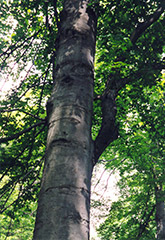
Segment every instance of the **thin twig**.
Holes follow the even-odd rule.
[[[8,142],[8,141],[19,138],[19,137],[25,133],[29,132],[30,130],[36,127],[46,123],[46,118],[45,121],[40,122],[35,124],[30,127],[19,132],[8,137],[2,138],[0,138],[0,143]]]
[[[102,173],[94,187],[93,192],[95,190],[97,186],[100,182],[106,170],[105,168]]]
[[[19,193],[17,199],[15,200],[10,204],[0,211],[1,214],[7,209],[13,205],[15,203],[16,203],[23,194],[23,191],[22,193],[20,189],[19,188]],[[32,172],[33,172],[33,171],[38,164],[38,162],[35,166],[34,164],[34,167],[27,173],[26,174],[22,179],[18,179],[15,184],[15,185],[21,181],[25,179],[26,179],[27,176]],[[42,163],[44,159],[45,155],[41,158],[40,163],[41,164],[36,177],[38,177],[42,166]],[[26,189],[29,188],[29,185],[24,189],[24,192],[26,192]],[[35,181],[35,178],[34,180],[30,185],[31,187]]]
[[[7,56],[3,62],[8,58],[10,54],[11,54],[17,49],[21,47],[26,43],[28,43],[26,42],[32,38],[36,37],[38,34],[42,29],[41,29],[35,33],[31,36],[27,38],[21,43],[18,45],[17,44],[22,38],[19,39],[16,44],[13,45],[8,47],[8,49],[0,55],[0,59],[3,55],[7,55]],[[9,49],[10,51],[8,54]]]
[[[7,238],[8,238],[11,227],[12,223],[12,218],[10,218],[10,222],[8,227],[8,231],[6,235],[5,240],[7,240]]]
[[[11,112],[16,111],[22,112],[28,115],[32,116],[32,117],[42,121],[45,120],[43,118],[39,118],[39,117],[32,114],[23,110],[18,108],[12,109],[1,109],[0,107],[0,112],[5,112],[3,113],[7,112]]]
[[[99,158],[98,163],[104,162],[104,163],[113,161],[117,159],[117,157],[109,160],[105,159],[100,159]]]

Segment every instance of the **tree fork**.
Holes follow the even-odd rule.
[[[90,198],[90,188],[93,165],[92,161],[93,157],[93,143],[91,137],[91,132],[93,92],[95,43],[96,33],[96,17],[94,13],[87,8],[88,1],[84,0],[65,0],[64,7],[61,15],[60,28],[56,42],[57,46],[56,59],[55,84],[50,98],[47,103],[48,125],[47,145],[44,170],[38,204],[37,214],[33,240],[85,240],[89,239],[89,220]]]

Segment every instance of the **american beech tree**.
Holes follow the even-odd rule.
[[[94,149],[91,134],[92,110],[94,75],[94,63],[96,30],[96,17],[92,11],[88,11],[87,7],[88,1],[65,1],[61,15],[60,27],[56,43],[58,45],[56,53],[55,84],[47,104],[48,126],[47,145],[46,150],[45,163],[39,199],[35,229],[33,239],[89,239],[90,182],[91,178],[93,165],[95,160],[94,155]]]
[[[149,1],[145,3],[141,1],[93,1],[86,0],[42,1],[37,1],[12,1],[9,6],[4,0],[3,7],[6,11],[4,18],[10,20],[11,16],[16,20],[16,27],[12,29],[11,40],[2,40],[1,55],[2,61],[1,66],[4,76],[13,75],[16,69],[21,76],[23,68],[26,73],[24,77],[19,79],[19,86],[8,95],[6,100],[2,100],[1,112],[2,116],[2,135],[1,140],[2,170],[6,170],[0,177],[9,176],[9,181],[2,189],[2,195],[7,198],[2,205],[2,212],[10,207],[7,202],[15,187],[19,184],[19,193],[16,199],[12,204],[15,208],[20,207],[19,202],[23,203],[29,199],[33,199],[38,194],[39,184],[38,179],[44,162],[43,173],[38,201],[38,206],[33,238],[35,240],[58,239],[65,240],[69,239],[84,240],[89,239],[90,205],[90,191],[92,170],[107,147],[120,136],[119,126],[116,122],[117,107],[116,100],[122,91],[131,83],[132,92],[139,85],[154,84],[162,69],[161,55],[162,51],[162,41],[154,48],[154,42],[157,38],[156,34],[152,37],[148,29],[152,32],[157,21],[160,27],[158,35],[162,28],[161,18],[164,8],[164,1]],[[164,216],[157,212],[158,220],[158,239],[163,239],[161,231],[164,227]],[[1,27],[5,33],[10,26],[10,22],[6,26],[2,20]],[[143,56],[143,50],[153,53],[151,60],[149,56]],[[46,149],[44,155],[43,148],[46,139]],[[162,209],[162,199],[157,209]],[[46,112],[44,108],[45,100],[47,95]],[[146,38],[151,50],[147,50]],[[26,69],[28,63],[32,63],[30,67]],[[143,82],[144,75],[148,80]],[[92,128],[95,135],[92,139]],[[96,71],[94,66],[96,56]],[[97,63],[103,66],[97,68]],[[142,38],[140,44],[136,43]],[[12,186],[11,191],[7,190]],[[11,66],[11,61],[15,62]],[[112,24],[113,28],[108,24]]]

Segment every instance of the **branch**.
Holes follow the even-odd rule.
[[[28,115],[32,116],[32,117],[42,121],[44,121],[44,119],[40,118],[39,117],[32,114],[21,109],[16,108],[14,109],[0,109],[0,112],[10,112],[17,111],[22,112]]]
[[[10,222],[8,227],[8,231],[6,235],[5,240],[7,240],[8,237],[11,229],[12,224],[12,220],[14,219],[10,218]]]
[[[97,163],[99,158],[104,151],[109,145],[112,142],[118,138],[118,127],[115,122],[116,118],[117,109],[116,106],[116,99],[117,95],[121,88],[122,88],[129,82],[130,78],[124,78],[126,79],[121,78],[120,74],[114,75],[116,76],[111,75],[107,82],[107,86],[103,95],[100,97],[102,110],[102,121],[101,128],[96,139],[94,143],[95,149],[95,153],[94,158],[95,164]]]
[[[99,159],[99,161],[97,162],[101,163],[105,163],[113,161],[117,159],[117,157],[114,158],[109,160],[105,159]]]
[[[26,43],[28,42],[26,41],[28,41],[32,38],[36,37],[38,34],[42,29],[39,29],[38,31],[29,37],[25,39],[22,43],[18,44],[21,39],[22,41],[22,37],[17,41],[18,42],[13,45],[9,46],[7,50],[0,55],[1,58],[3,55],[7,55],[8,58],[9,56],[10,55],[17,49],[21,47]],[[9,49],[10,51],[8,54]]]
[[[19,188],[19,193],[17,198],[12,203],[5,207],[5,206],[4,204],[2,209],[1,207],[0,214],[1,214],[5,211],[15,203],[18,202],[21,196],[24,196],[25,192],[26,194],[27,187],[29,190],[29,187],[33,186],[33,185],[38,177],[40,173],[42,166],[43,161],[45,157],[45,155],[44,155],[39,162],[39,165],[38,165],[38,161],[31,170],[24,175],[22,179],[20,177],[14,184],[14,188],[17,184],[18,183],[23,182],[23,180],[27,178],[28,175],[32,172],[33,172],[37,165],[38,167],[39,166],[39,169],[37,171],[37,176],[36,174],[35,178],[31,184],[24,188],[23,188],[22,187],[22,183],[21,186],[20,184],[21,188]],[[23,190],[22,192],[22,188]]]
[[[39,29],[38,31],[31,36],[25,39],[22,43],[18,44],[21,39],[21,38],[18,40],[16,44],[12,45],[4,52],[0,55],[0,59],[2,56],[6,56],[3,60],[2,66],[0,68],[0,72],[2,71],[5,65],[5,63],[7,59],[7,57],[8,59],[10,55],[11,57],[11,54],[19,48],[20,48],[26,43],[33,38],[34,41],[34,39],[42,29]]]
[[[1,201],[4,203],[1,205],[1,209],[3,209],[8,201],[10,197],[15,189],[17,182],[15,182],[11,187],[9,191],[9,193],[5,200],[6,201]],[[4,194],[3,193],[0,197],[1,198],[2,198]],[[6,190],[6,192],[7,192],[7,191]],[[0,211],[0,213],[1,213],[1,212]]]
[[[136,239],[137,240],[141,239],[142,234],[143,234],[147,227],[150,221],[150,217],[152,216],[155,209],[156,205],[154,205],[151,210],[147,216],[146,221],[145,219],[144,223],[141,223],[139,227],[139,233]]]
[[[131,41],[134,45],[138,39],[148,27],[150,27],[153,23],[157,21],[163,12],[164,10],[164,4],[165,6],[164,0],[162,3],[156,11],[155,13],[150,16],[149,20],[146,21],[142,23],[139,23],[137,27],[132,34],[130,38]]]
[[[47,72],[50,68],[50,65],[52,64],[49,64],[45,72],[44,72],[38,77],[37,78],[32,84],[29,83],[28,87],[22,94],[22,95],[17,97],[18,91],[20,88],[21,90],[22,85],[24,82],[25,78],[21,81],[19,85],[16,89],[17,90],[13,90],[13,92],[8,96],[7,94],[9,101],[12,97],[12,99],[15,98],[16,98],[12,104],[12,105],[10,104],[9,106],[9,104],[6,106],[10,107],[14,107],[15,103],[23,97],[31,88],[35,88],[36,87],[41,86],[41,84],[40,80]],[[44,84],[47,84],[47,82],[44,82]],[[42,118],[41,120],[43,120]]]
[[[118,129],[115,123],[115,117],[117,112],[115,100],[116,96],[116,92],[114,90],[110,90],[106,93],[105,93],[102,99],[101,105],[102,109],[102,123],[101,128],[97,137],[94,143],[95,149],[95,163],[97,162],[99,158],[106,148],[110,143],[117,139],[118,135]]]
[[[116,71],[115,75],[111,74],[108,79],[106,88],[104,93],[103,96],[98,96],[94,99],[97,100],[101,100],[102,114],[102,122],[100,131],[94,142],[95,150],[94,161],[95,165],[97,163],[99,158],[104,151],[108,146],[109,144],[118,138],[118,126],[116,126],[115,121],[117,111],[116,108],[116,98],[119,91],[131,80],[131,76],[132,74],[127,78],[123,79],[121,76],[120,72]],[[164,0],[162,4],[153,15],[150,16],[149,20],[148,20],[143,23],[139,24],[139,25],[132,34],[130,39],[133,44],[137,41],[138,38],[142,35],[144,31],[160,17],[163,12],[164,8]],[[120,58],[120,61],[124,61],[126,59],[124,58]],[[119,61],[118,57],[116,61]]]
[[[30,131],[32,129],[36,127],[46,123],[46,118],[45,121],[40,122],[35,124],[30,127],[19,132],[8,137],[2,138],[0,138],[0,143],[4,143],[14,139],[17,139],[18,138],[25,133]]]
[[[54,11],[54,17],[55,17],[58,30],[60,29],[58,17],[57,6],[56,7],[57,3],[57,0],[55,0],[53,1]]]
[[[6,170],[2,175],[0,179],[0,183],[2,181],[3,177],[6,177],[4,176],[8,174],[7,173],[14,164],[15,166],[15,161],[17,158],[18,160],[21,155],[22,155],[29,145],[30,144],[25,145],[24,147],[18,155],[14,158],[13,159],[13,164],[12,161],[10,162],[8,168]],[[4,195],[5,194],[7,190],[2,194]]]

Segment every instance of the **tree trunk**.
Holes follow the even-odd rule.
[[[157,232],[157,238],[155,239],[160,240],[164,240],[165,238],[165,211],[164,196],[162,188],[162,186],[159,190],[157,186],[155,193],[156,191],[156,216]]]
[[[91,177],[93,166],[93,145],[91,137],[91,126],[93,93],[94,69],[95,42],[96,28],[96,18],[93,12],[88,10],[87,5],[88,1],[84,0],[66,0],[61,15],[60,27],[57,42],[55,84],[50,98],[47,105],[48,119],[48,129],[46,157],[43,176],[39,198],[36,221],[33,240],[85,240],[89,239],[89,222]]]

